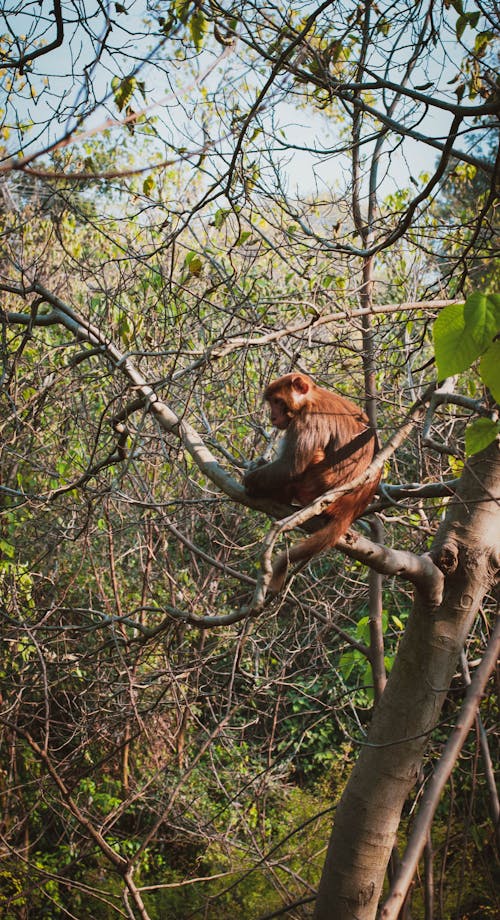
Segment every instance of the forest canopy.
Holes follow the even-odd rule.
[[[255,1],[11,2],[2,11],[0,35],[0,312],[1,330],[0,449],[0,568],[2,636],[0,703],[0,911],[7,920],[39,918],[205,918],[353,920],[485,920],[499,915],[498,695],[500,524],[500,359],[498,7],[494,2]],[[378,448],[365,476],[381,483],[365,512],[333,548],[290,570],[283,591],[269,591],[272,564],[308,533],[317,532],[340,489],[294,505],[286,488],[261,498],[243,487],[244,475],[281,449],[262,396],[271,381],[290,372],[306,376],[363,411]],[[343,491],[356,494],[363,482],[354,479]]]

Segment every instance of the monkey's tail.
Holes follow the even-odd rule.
[[[334,545],[346,531],[340,525],[341,521],[332,520],[325,527],[278,555],[273,565],[273,573],[268,589],[274,594],[279,593],[285,581],[289,565],[301,562],[305,563],[325,549]],[[348,523],[346,530],[350,527]]]
[[[331,518],[325,526],[278,556],[273,566],[273,572],[269,587],[271,593],[279,593],[284,583],[289,565],[300,562],[306,562],[325,549],[334,546],[347,531],[354,520],[363,513],[374,494],[378,485],[378,478],[376,482],[370,482],[356,493],[341,496],[327,509],[326,514]]]

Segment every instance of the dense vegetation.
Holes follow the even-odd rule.
[[[222,918],[311,917],[336,809],[399,651],[419,581],[403,580],[400,568],[369,568],[370,552],[342,545],[298,571],[277,600],[264,597],[256,581],[269,519],[291,510],[249,501],[238,484],[248,461],[272,450],[275,440],[261,404],[261,391],[272,378],[296,368],[366,407],[384,445],[403,432],[387,459],[380,494],[358,530],[377,543],[427,560],[460,478],[481,457],[498,466],[500,310],[496,200],[499,101],[496,68],[494,4],[312,3],[135,3],[131,7],[45,2],[11,5],[0,41],[3,69],[0,288],[2,292],[0,510],[2,646],[0,709],[0,913],[8,920]],[[440,801],[402,917],[478,920],[499,916],[499,829],[493,773],[498,756],[498,687],[490,680]],[[499,585],[492,562],[479,604],[435,725],[399,823],[397,845],[403,853],[424,794],[456,724],[471,680],[494,634]],[[468,542],[469,563],[479,566],[481,540]],[[393,854],[384,895],[395,877],[398,858]]]

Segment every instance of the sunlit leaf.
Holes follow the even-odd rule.
[[[197,256],[190,260],[188,267],[190,274],[196,276],[200,274],[202,267],[202,260]]]
[[[500,403],[500,341],[494,341],[482,357],[480,363],[480,375],[482,380],[489,389],[497,403]]]
[[[485,52],[488,46],[493,40],[495,36],[492,31],[484,31],[477,34],[475,41],[474,48],[474,52],[477,56],[481,57]]]
[[[496,294],[488,295],[476,292],[467,298],[464,308],[464,316],[466,332],[471,335],[482,353],[487,349],[494,336],[500,329],[500,295]]]
[[[444,308],[438,316],[433,327],[433,336],[438,375],[440,379],[459,373],[469,368],[475,359],[479,356],[480,352],[471,336],[466,330],[463,304],[451,304]]]
[[[495,335],[500,330],[500,295],[496,294],[485,295],[477,292],[469,297],[464,305],[452,304],[444,308],[436,319],[433,329],[434,345],[439,378],[453,375],[468,369],[477,358],[487,350]]]
[[[500,423],[484,418],[476,420],[467,427],[465,434],[465,440],[466,452],[468,456],[472,455],[484,449],[491,443],[492,443],[500,432]]]
[[[230,209],[224,209],[222,208],[217,210],[214,217],[213,224],[217,230],[222,227],[228,216],[231,212]]]
[[[174,8],[176,13],[181,21],[181,22],[186,23],[191,5],[191,0],[175,0]]]
[[[457,40],[461,38],[467,26],[468,22],[466,15],[463,14],[458,17],[456,24],[456,32]]]
[[[242,231],[236,242],[236,245],[239,246],[243,245],[247,240],[251,237],[252,233],[251,231]]]
[[[127,106],[131,99],[136,88],[137,84],[136,78],[132,76],[127,76],[120,81],[117,77],[113,78],[111,85],[114,92],[115,102],[119,110],[122,111]]]
[[[202,46],[207,29],[207,21],[201,10],[196,10],[191,17],[190,22],[190,31],[193,42],[197,51],[200,51]]]

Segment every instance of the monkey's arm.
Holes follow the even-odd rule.
[[[287,502],[291,501],[292,495],[292,480],[289,464],[285,457],[279,457],[275,460],[261,465],[247,472],[243,480],[246,491],[251,497],[270,497]]]
[[[310,416],[306,424],[301,420],[296,422],[294,429],[287,438],[287,461],[290,479],[300,478],[307,470],[314,470],[319,474],[324,467],[330,465],[326,454],[331,454],[337,443],[337,437],[331,421],[320,414],[319,416]]]

